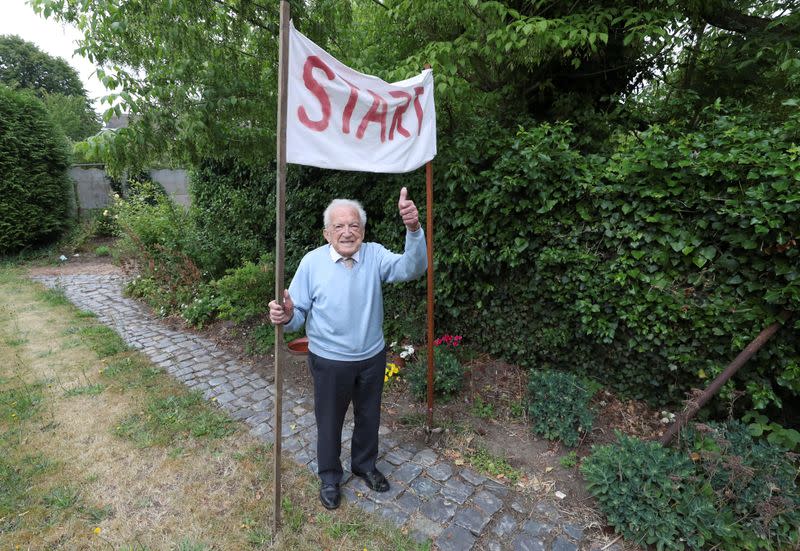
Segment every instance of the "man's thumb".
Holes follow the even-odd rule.
[[[287,304],[292,305],[292,301],[287,288],[284,291],[284,304]]]
[[[407,199],[407,189],[406,187],[402,187],[400,191],[400,196],[399,200],[400,202],[408,200]]]

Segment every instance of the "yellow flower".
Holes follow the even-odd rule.
[[[100,527],[95,527],[93,531],[96,534],[100,534],[102,530],[101,529]]]
[[[388,376],[385,375],[384,380],[384,382],[388,382]]]

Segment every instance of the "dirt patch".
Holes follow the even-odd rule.
[[[100,247],[110,247],[114,242],[114,238],[95,238],[80,252],[65,252],[57,256],[53,260],[43,264],[33,265],[29,270],[30,276],[54,276],[88,274],[99,275],[122,275],[122,270],[114,264],[110,256],[99,256],[93,252]]]

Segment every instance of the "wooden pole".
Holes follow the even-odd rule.
[[[290,13],[289,3],[285,0],[280,1],[280,31],[278,96],[279,100],[277,122],[277,171],[276,194],[276,236],[275,269],[275,292],[278,303],[282,305],[284,300],[285,240],[286,153],[286,143],[287,93],[289,38],[288,29]],[[281,465],[283,374],[284,347],[283,328],[282,324],[275,324],[274,366],[274,384],[275,388],[274,407],[274,470],[273,474],[274,486],[274,494],[273,537],[279,532],[281,523]]]
[[[660,441],[661,445],[667,446],[686,424],[757,351],[774,335],[791,316],[791,312],[784,310],[778,315],[778,320],[762,330],[756,338],[726,367],[722,373],[715,378],[696,400],[690,400],[684,412],[679,416]]]
[[[432,161],[427,161],[426,166],[426,227],[428,267],[427,272],[427,418],[426,422],[428,430],[433,430],[434,386],[434,371],[435,367],[434,356],[434,286],[433,240],[434,236],[433,217],[433,184]],[[425,64],[423,69],[430,69],[430,64]]]

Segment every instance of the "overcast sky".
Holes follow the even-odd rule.
[[[84,58],[72,52],[77,48],[76,41],[82,38],[82,34],[74,27],[61,24],[52,19],[45,19],[36,14],[26,0],[0,0],[2,7],[0,11],[0,35],[14,34],[37,45],[40,49],[53,56],[62,58],[78,72],[82,80],[90,98],[94,100],[109,93],[100,81],[94,76],[95,66]],[[102,111],[105,107],[94,101],[95,109]]]

